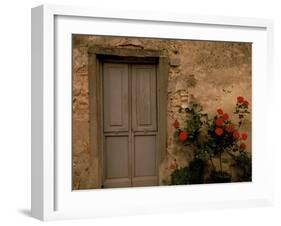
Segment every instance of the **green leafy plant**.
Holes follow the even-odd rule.
[[[202,184],[203,182],[204,171],[206,166],[206,162],[203,160],[198,158],[194,158],[189,164],[190,179],[190,184]]]
[[[179,126],[179,122],[177,120],[174,122],[174,126],[176,129],[174,136],[177,139],[182,142],[183,145],[189,145],[198,141],[198,136],[203,123],[202,118],[207,115],[203,113],[202,112],[202,106],[196,103],[191,104],[191,106],[183,109],[180,109],[180,112],[182,112],[186,113],[187,118],[185,122],[185,126],[184,128],[180,128]]]
[[[240,179],[244,181],[251,178],[251,158],[245,153],[246,145],[244,142],[248,139],[248,133],[242,133],[239,131],[243,122],[243,120],[250,112],[248,108],[249,102],[239,95],[235,108],[234,114],[238,116],[238,123],[235,123],[221,108],[217,109],[217,113],[210,119],[207,113],[203,113],[203,107],[196,103],[192,103],[189,107],[180,110],[180,113],[186,114],[186,120],[181,128],[177,119],[173,124],[175,129],[174,136],[177,141],[184,146],[192,144],[196,147],[195,159],[189,163],[189,183],[201,183],[204,167],[198,168],[199,158],[202,166],[206,164],[207,161],[211,161],[212,171],[209,181],[217,183],[220,182],[231,182],[231,176],[223,170],[222,161],[223,152],[229,154],[236,162],[235,166],[242,170],[243,174]],[[214,157],[219,159],[219,169],[216,168],[213,162]],[[196,170],[200,168],[196,173],[191,176],[195,171],[192,166],[197,161]]]
[[[244,152],[241,152],[240,155],[239,155],[234,158],[235,160],[235,166],[241,169],[242,173],[241,177],[241,181],[251,181],[252,179],[252,169],[251,165],[252,161],[251,157],[248,153]]]
[[[189,184],[190,178],[189,169],[188,167],[184,167],[179,169],[174,170],[172,174],[171,175],[171,183],[172,185],[176,185]]]
[[[171,185],[190,184],[201,184],[203,183],[203,179],[204,171],[206,165],[205,161],[202,160],[197,158],[194,158],[191,162],[190,160],[189,166],[188,166],[174,170],[172,174],[171,175]]]

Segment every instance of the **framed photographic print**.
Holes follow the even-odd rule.
[[[272,178],[268,177],[272,167],[272,153],[265,138],[267,113],[264,105],[270,94],[265,94],[270,90],[272,71],[272,21],[260,19],[170,14],[152,14],[145,12],[121,12],[73,7],[45,5],[32,9],[32,216],[44,220],[120,215],[169,211],[182,211],[193,209],[238,207],[268,205],[272,203]]]

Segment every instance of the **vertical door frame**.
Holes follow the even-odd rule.
[[[98,159],[97,163],[98,165],[96,174],[92,175],[96,178],[90,178],[94,183],[94,188],[101,188],[103,181],[102,174],[103,176],[103,144],[102,140],[103,134],[103,117],[101,113],[103,108],[102,104],[102,90],[101,83],[102,85],[101,69],[102,63],[105,59],[109,59],[118,61],[122,60],[124,62],[131,63],[142,62],[140,63],[156,62],[157,74],[157,113],[158,123],[157,148],[158,146],[157,155],[158,179],[158,184],[161,184],[159,176],[160,167],[161,163],[166,155],[166,151],[167,143],[166,145],[167,131],[167,90],[169,70],[169,60],[167,55],[164,51],[160,50],[137,49],[115,48],[106,48],[99,46],[92,46],[88,48],[89,64],[88,70],[89,76],[89,115],[90,153],[92,159]]]

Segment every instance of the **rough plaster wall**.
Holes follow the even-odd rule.
[[[218,107],[223,108],[231,117],[236,101],[236,97],[241,95],[248,99],[251,104],[251,44],[245,43],[236,43],[201,41],[171,40],[131,38],[107,37],[74,35],[73,38],[73,189],[82,189],[93,188],[95,183],[96,178],[95,174],[98,160],[92,157],[89,151],[89,110],[88,87],[88,60],[87,51],[89,46],[94,45],[109,47],[164,50],[168,55],[170,59],[170,64],[168,88],[167,121],[167,155],[165,159],[161,164],[159,172],[161,185],[170,183],[170,175],[173,170],[173,166],[175,162],[179,166],[185,166],[192,157],[192,148],[179,146],[173,139],[174,128],[171,125],[176,118],[183,124],[184,119],[178,112],[179,108],[187,106],[189,101],[193,99],[197,101],[203,106],[205,111],[211,115],[215,114]],[[234,176],[236,175],[232,168],[227,168],[230,160],[227,158],[224,159],[224,169],[229,171]],[[241,130],[251,134],[251,121],[248,121]],[[250,143],[251,135],[246,143],[249,151],[251,150]]]

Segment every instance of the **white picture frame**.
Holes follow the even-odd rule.
[[[249,207],[271,205],[273,201],[273,178],[268,177],[273,167],[272,151],[263,133],[267,131],[266,119],[268,115],[263,104],[271,95],[273,60],[273,21],[264,19],[214,16],[191,15],[145,12],[121,11],[51,5],[44,5],[32,9],[32,187],[32,193],[31,212],[33,217],[43,220],[49,220],[137,214],[217,208]],[[253,158],[253,183],[244,183],[180,186],[168,186],[162,187],[75,191],[71,191],[71,52],[71,42],[70,38],[72,33],[87,34],[174,38],[226,41],[245,41],[253,43],[253,147],[254,153]]]

